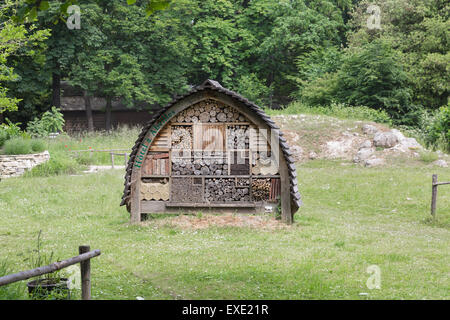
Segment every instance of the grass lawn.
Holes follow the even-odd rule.
[[[339,162],[317,160],[298,166],[299,188],[305,203],[296,216],[294,226],[277,230],[263,230],[241,227],[215,227],[199,230],[172,227],[150,220],[138,226],[130,225],[128,211],[119,205],[123,187],[123,170],[117,170],[96,174],[76,176],[28,177],[4,179],[0,183],[0,258],[6,260],[14,271],[27,270],[26,253],[35,247],[38,231],[42,230],[45,250],[54,251],[57,258],[64,259],[78,254],[78,245],[89,244],[92,249],[101,249],[102,255],[91,261],[92,289],[93,299],[135,299],[139,296],[149,299],[450,299],[450,186],[439,187],[437,222],[430,222],[431,174],[436,172],[442,180],[450,180],[450,170],[417,166],[367,169]],[[370,275],[365,271],[369,265],[378,265],[381,270],[381,289],[369,290],[365,284]]]

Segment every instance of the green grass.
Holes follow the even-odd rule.
[[[123,170],[117,170],[93,175],[22,178],[12,178],[0,181],[0,256],[8,258],[10,270],[20,271],[26,269],[25,254],[34,247],[37,234],[42,229],[44,250],[54,251],[57,257],[66,258],[77,255],[78,245],[89,244],[94,249],[101,249],[102,255],[91,261],[92,293],[94,299],[134,299],[138,296],[151,299],[449,299],[450,231],[450,193],[446,185],[439,188],[437,221],[430,220],[431,174],[437,173],[442,181],[450,179],[448,169],[416,166],[399,168],[362,168],[354,165],[342,166],[338,162],[320,160],[303,164],[298,168],[299,186],[305,204],[296,215],[294,226],[274,231],[232,227],[213,227],[202,230],[184,230],[155,223],[158,219],[150,219],[142,225],[129,225],[129,213],[119,204],[123,188]],[[365,269],[374,264],[381,268],[381,290],[370,290],[365,286],[369,275]],[[358,295],[364,292],[369,296]]]
[[[104,132],[85,133],[70,136],[65,133],[53,139],[47,138],[43,140],[37,140],[32,145],[36,149],[42,149],[49,150],[50,156],[49,161],[34,168],[25,174],[25,177],[42,177],[65,174],[74,174],[79,173],[89,165],[111,165],[111,158],[109,152],[83,152],[75,153],[72,151],[83,150],[109,150],[118,149],[131,150],[137,136],[138,136],[142,128],[136,127],[131,128],[127,127],[122,127],[110,133]],[[124,165],[125,161],[123,156],[115,156],[115,165]]]
[[[285,108],[280,110],[265,109],[266,113],[271,116],[275,115],[304,114],[329,116],[341,119],[363,120],[376,122],[391,125],[392,121],[387,113],[381,110],[377,110],[362,106],[351,107],[343,104],[333,103],[328,106],[310,106],[297,101],[290,104]]]
[[[439,158],[438,154],[434,152],[424,151],[419,153],[420,155],[420,160],[426,163],[430,163],[435,161],[439,159]]]
[[[6,141],[3,148],[4,150],[4,154],[9,155],[31,154],[33,151],[31,145],[30,140],[24,139],[20,137],[16,137]]]

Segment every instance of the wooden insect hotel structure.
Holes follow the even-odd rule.
[[[236,93],[224,88],[217,81],[207,80],[202,85],[195,87],[188,93],[175,99],[155,114],[143,129],[132,150],[126,170],[124,192],[121,205],[126,205],[130,213],[132,222],[140,222],[142,214],[175,212],[208,209],[218,212],[226,211],[252,213],[274,211],[280,207],[282,220],[288,224],[292,223],[294,214],[302,203],[298,190],[295,167],[289,148],[278,127],[258,106]]]

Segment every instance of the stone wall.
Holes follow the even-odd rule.
[[[0,178],[4,178],[18,176],[24,174],[26,170],[30,170],[32,168],[49,160],[50,159],[50,155],[48,151],[44,151],[44,152],[36,154],[18,155],[0,155]]]

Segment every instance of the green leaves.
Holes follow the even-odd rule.
[[[47,1],[41,1],[39,8],[41,10],[45,10],[49,9],[49,2]]]
[[[149,1],[146,7],[146,13],[147,17],[153,14],[155,11],[162,10],[166,9],[169,5],[170,4],[170,0],[165,0],[157,1],[159,0],[154,1],[153,0]]]

